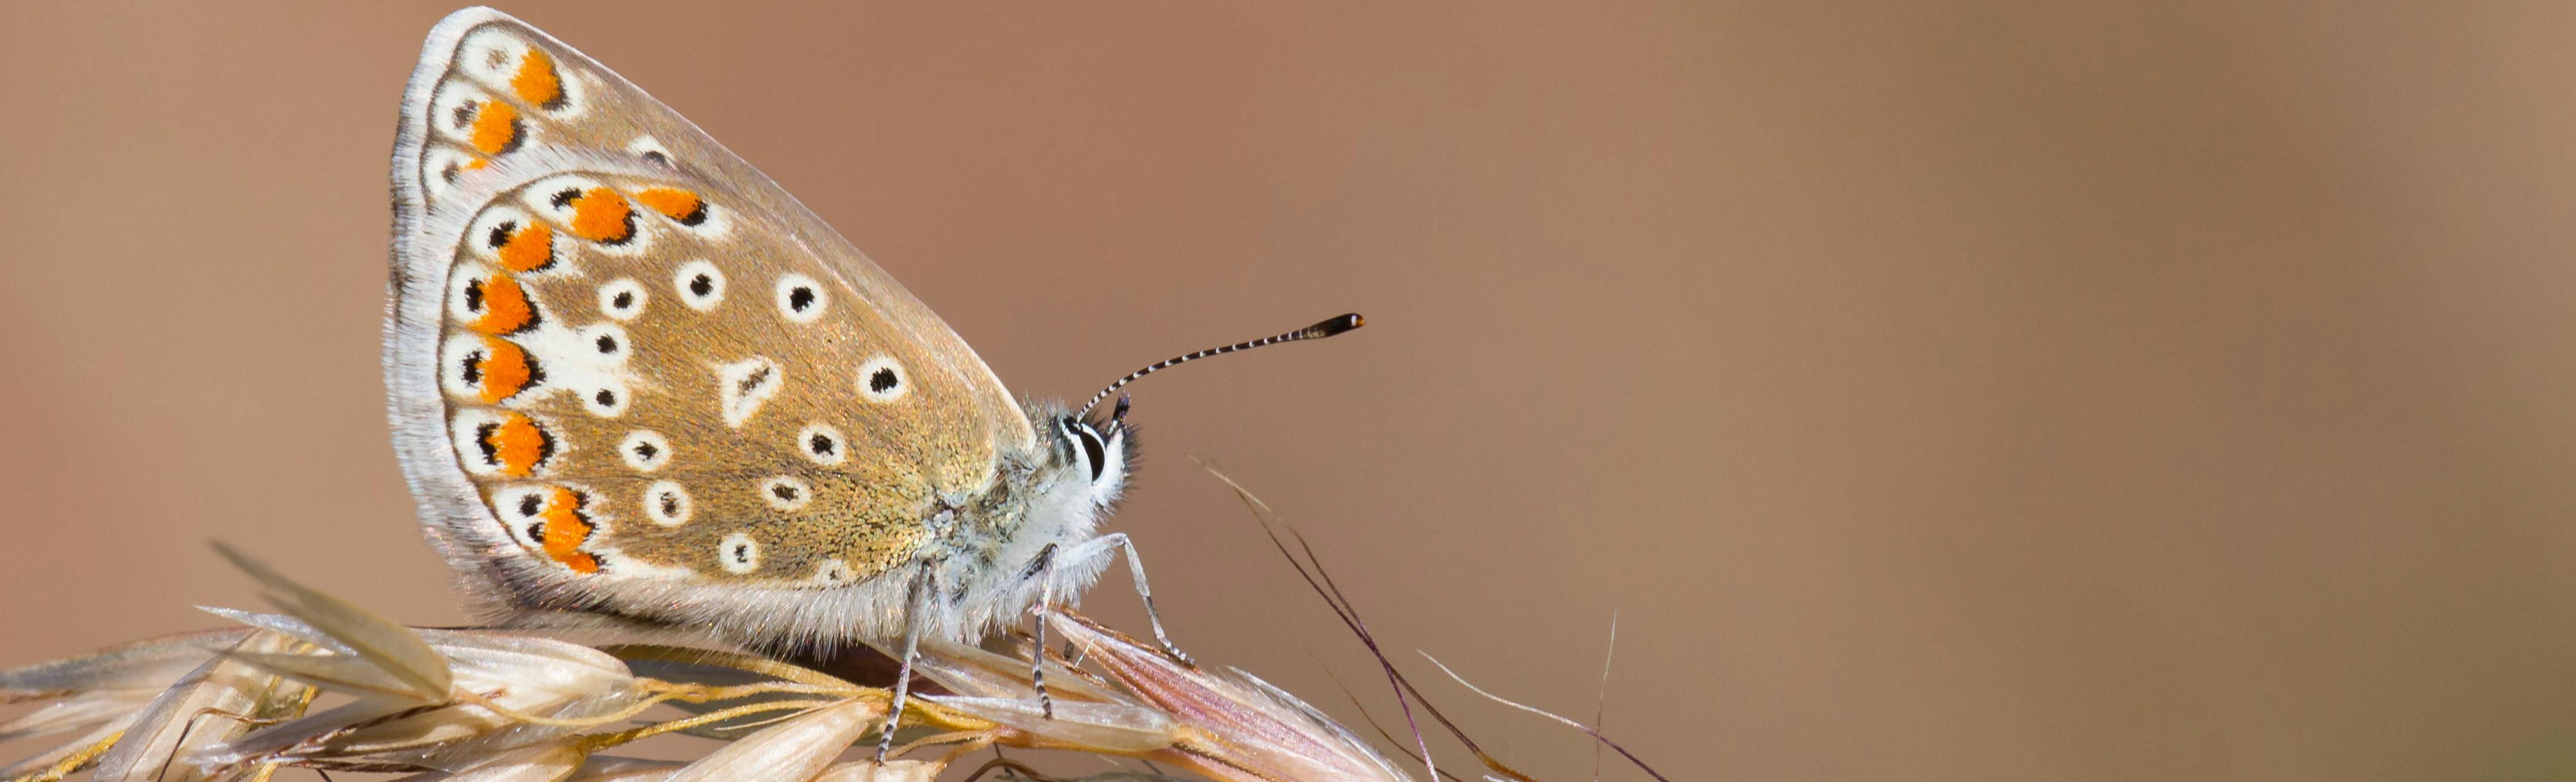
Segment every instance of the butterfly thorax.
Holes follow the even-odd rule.
[[[1040,447],[1005,454],[990,489],[970,497],[942,499],[923,521],[931,534],[916,555],[917,566],[930,570],[945,605],[933,618],[943,624],[940,635],[970,639],[1012,621],[1045,595],[1072,602],[1096,579],[1104,560],[1098,557],[1064,558],[1057,553],[1094,539],[1099,521],[1112,511],[1123,492],[1135,441],[1126,427],[1116,424],[1104,438],[1096,427],[1068,414],[1053,403],[1038,402],[1028,405],[1033,427],[1044,434]]]

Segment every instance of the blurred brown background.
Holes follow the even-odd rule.
[[[2576,9],[2564,5],[1887,3],[961,4],[766,7],[626,2],[509,6],[645,86],[777,178],[948,317],[1017,392],[1076,397],[1144,361],[1357,309],[1373,326],[1344,339],[1194,367],[1136,389],[1149,454],[1140,493],[1112,527],[1136,533],[1179,641],[1205,659],[1242,665],[1355,720],[1327,668],[1396,720],[1364,657],[1191,455],[1218,461],[1301,525],[1392,649],[1431,651],[1502,694],[1589,718],[1615,611],[1606,729],[1677,779],[2502,779],[2576,776],[2576,219]],[[377,360],[387,227],[385,167],[401,85],[442,4],[0,4],[0,496],[11,566],[0,570],[0,665],[216,622],[189,604],[253,605],[246,582],[209,555],[209,537],[264,546],[305,580],[419,623],[461,622],[388,449]],[[1408,658],[1425,687],[1500,755],[1550,779],[1589,779],[1594,753],[1575,733],[1480,701]],[[1140,615],[1116,575],[1089,602],[1131,627]]]

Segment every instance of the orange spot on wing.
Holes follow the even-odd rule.
[[[504,418],[483,435],[483,444],[493,455],[503,474],[509,477],[526,477],[532,474],[539,463],[548,456],[552,446],[549,436],[528,417],[517,413],[505,413]]]
[[[478,364],[480,396],[484,404],[496,403],[514,396],[531,385],[535,377],[535,370],[525,350],[505,339],[486,337],[484,356]]]
[[[551,109],[557,107],[557,103],[563,96],[562,85],[550,57],[540,50],[530,49],[522,59],[520,67],[510,83],[513,90],[521,100],[530,104]]]
[[[476,158],[464,164],[463,168],[470,170],[480,170],[486,168],[489,162],[488,159],[480,158]]]
[[[695,194],[686,190],[664,187],[646,188],[636,193],[636,199],[647,207],[684,224],[696,224],[704,219],[704,202]]]
[[[609,187],[596,187],[573,199],[570,204],[574,211],[571,227],[574,234],[584,239],[607,243],[619,243],[630,239],[633,233],[632,208]]]
[[[507,275],[495,273],[480,282],[483,314],[465,325],[470,329],[487,334],[505,334],[520,331],[535,320],[535,311],[524,288]]]
[[[513,272],[527,272],[542,269],[553,264],[554,256],[551,227],[541,224],[532,224],[511,235],[497,252],[501,265]]]
[[[518,112],[515,107],[503,102],[486,100],[478,108],[472,125],[471,140],[472,145],[487,155],[497,155],[514,148],[520,132]]]
[[[583,496],[559,485],[549,489],[543,519],[541,544],[547,555],[579,572],[597,572],[598,564],[596,557],[577,549],[594,531],[595,525],[582,516]]]

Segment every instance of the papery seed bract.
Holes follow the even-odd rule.
[[[140,689],[118,689],[78,692],[0,725],[0,742],[88,728],[133,715],[156,698],[160,691]]]
[[[881,764],[871,761],[860,761],[840,764],[813,778],[810,782],[932,782],[945,767],[944,763],[916,760],[891,760]]]
[[[192,764],[174,762],[175,758],[249,732],[257,719],[300,707],[310,687],[286,682],[280,677],[238,659],[211,659],[153,700],[119,742],[101,759],[93,778],[101,782],[184,782],[212,777],[211,773]],[[254,631],[229,651],[280,655],[306,645],[302,640],[275,631]]]
[[[707,782],[752,779],[806,780],[819,773],[884,715],[884,703],[855,699],[813,710],[750,734],[685,767],[667,782]]]
[[[580,767],[566,782],[663,782],[685,765],[679,762],[626,757],[593,755],[586,759]]]
[[[222,647],[237,643],[250,632],[239,628],[177,634],[116,645],[61,659],[0,671],[0,697],[23,698],[42,693],[116,689],[163,690],[214,656],[207,646]]]
[[[503,752],[463,770],[450,774],[424,774],[404,779],[398,782],[557,782],[570,778],[583,764],[583,755],[579,747],[568,741],[554,741],[527,746]]]
[[[134,710],[95,725],[85,734],[41,753],[20,760],[0,769],[0,778],[16,778],[52,766],[57,762],[89,748],[130,727],[146,699],[136,701]]]
[[[331,661],[337,676],[326,678],[360,700],[206,749],[195,760],[213,766],[277,759],[370,759],[449,767],[470,761],[470,755],[495,741],[505,748],[567,732],[565,727],[524,724],[475,703],[420,704],[399,693],[388,695],[346,670],[370,662],[361,657],[305,656],[288,661],[269,656],[244,659],[285,669],[311,671],[317,661]],[[488,694],[489,702],[513,713],[552,718],[580,717],[619,710],[641,696],[624,664],[604,652],[562,641],[504,632],[417,630],[417,634],[451,673],[452,685],[465,691]],[[293,617],[233,612],[228,616],[298,637],[328,636]]]
[[[302,585],[241,552],[217,543],[215,549],[259,583],[264,597],[285,612],[309,623],[408,686],[409,694],[422,702],[437,702],[447,699],[453,682],[445,662],[415,632],[372,611]]]
[[[1136,754],[1171,748],[1178,738],[1172,718],[1162,712],[1139,705],[1081,702],[1055,702],[1052,717],[1046,715],[1037,700],[924,696],[927,700],[1037,736],[1089,751]]]
[[[1123,684],[1207,741],[1154,754],[1220,780],[1332,779],[1337,780],[1401,780],[1408,779],[1375,750],[1308,705],[1242,671],[1231,669],[1200,669],[1178,663],[1160,651],[1070,613],[1054,613],[1050,625]]]

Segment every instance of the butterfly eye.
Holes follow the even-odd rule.
[[[1088,425],[1067,420],[1063,425],[1069,440],[1079,447],[1088,466],[1091,480],[1095,482],[1101,479],[1106,468],[1107,451],[1104,443],[1095,431]]]

